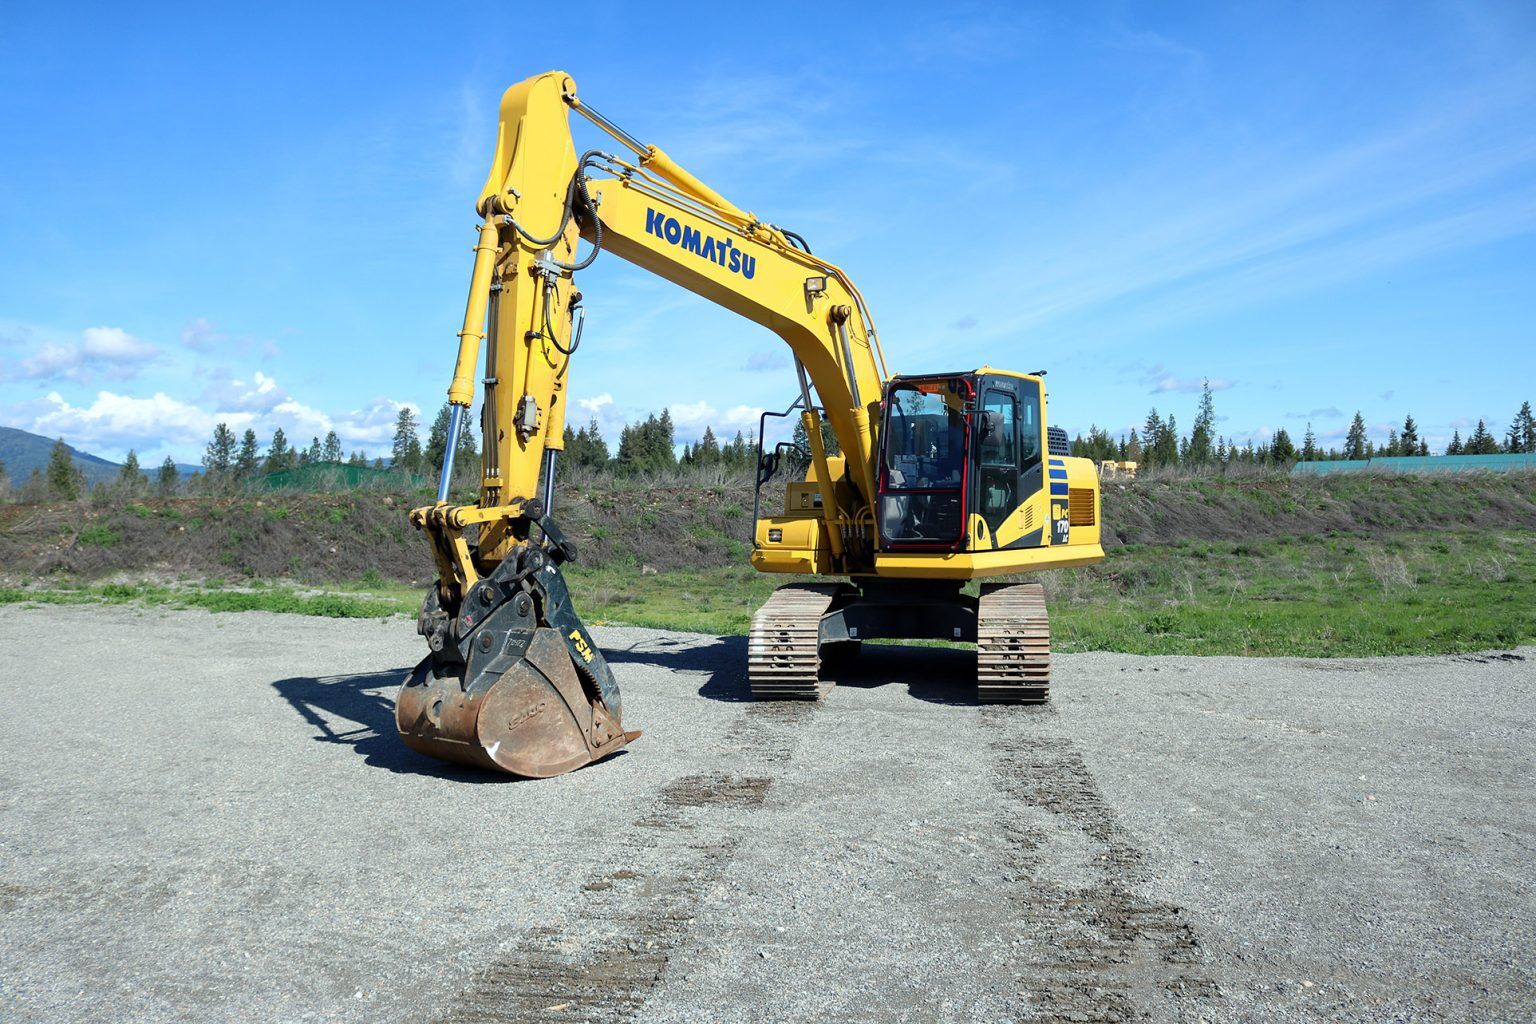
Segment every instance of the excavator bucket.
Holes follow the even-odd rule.
[[[569,772],[617,752],[641,734],[623,730],[618,689],[602,655],[573,611],[557,563],[536,550],[510,561],[475,586],[452,617],[440,606],[436,587],[428,596],[417,625],[433,652],[416,667],[400,689],[396,704],[396,724],[403,742],[414,750],[437,758],[533,778],[546,778]]]
[[[466,692],[461,672],[438,673],[430,656],[418,665],[402,688],[396,706],[397,727],[406,745],[426,755],[532,778],[546,778],[566,773],[614,753],[641,734],[624,731],[617,717],[584,691],[564,642],[553,628],[537,628],[523,657],[485,686]]]

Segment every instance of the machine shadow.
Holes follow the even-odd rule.
[[[823,666],[822,677],[841,686],[869,689],[890,685],[904,685],[911,697],[931,703],[955,706],[975,706],[975,655],[973,650],[898,644],[865,644],[860,654],[850,660]],[[717,637],[711,642],[660,637],[627,647],[605,646],[603,652],[623,687],[622,664],[639,663],[686,672],[708,672],[708,678],[698,690],[700,696],[721,702],[744,703],[752,701],[746,675],[747,637],[738,635]]]
[[[399,774],[413,774],[466,783],[487,783],[520,781],[512,776],[436,760],[411,750],[399,739],[394,718],[394,694],[411,670],[406,667],[395,671],[322,677],[294,677],[275,681],[272,686],[304,720],[316,729],[315,741],[350,746],[367,764]],[[337,720],[351,724],[338,726]]]
[[[893,643],[865,643],[857,656],[842,664],[823,667],[822,677],[842,687],[870,689],[890,685],[904,685],[912,698],[930,703],[949,706],[976,706],[976,658],[974,650]]]

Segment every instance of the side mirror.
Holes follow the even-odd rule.
[[[1002,432],[1003,428],[1003,416],[1001,412],[995,411],[984,411],[981,420],[981,437],[985,439]]]

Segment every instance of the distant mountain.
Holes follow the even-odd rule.
[[[0,427],[0,458],[13,485],[24,482],[35,469],[45,472],[55,439],[8,427]],[[121,465],[70,447],[71,456],[88,484],[115,478]]]

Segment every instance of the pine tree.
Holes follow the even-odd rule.
[[[1141,440],[1136,430],[1132,427],[1128,436],[1124,453],[1124,461],[1130,461],[1140,463],[1145,459]]]
[[[430,427],[424,450],[425,465],[431,470],[440,470],[447,443],[447,436],[451,418],[450,403],[444,402]]]
[[[721,460],[721,451],[717,440],[710,426],[706,425],[702,437],[694,448],[692,453],[695,463],[701,466],[708,466],[718,464]]]
[[[1505,442],[1505,450],[1513,454],[1536,453],[1536,418],[1533,414],[1530,402],[1526,400],[1512,420]]]
[[[1488,430],[1484,421],[1480,419],[1472,435],[1465,446],[1465,453],[1478,455],[1495,454],[1498,450],[1498,443]]]
[[[1145,449],[1145,460],[1148,465],[1156,465],[1159,460],[1159,445],[1163,424],[1157,410],[1153,406],[1143,424],[1143,434]]]
[[[156,491],[161,498],[168,498],[175,494],[180,478],[180,472],[172,457],[168,455],[158,469],[156,479]]]
[[[340,463],[343,457],[341,443],[336,432],[332,429],[325,437],[322,448],[321,457],[323,461],[331,463]]]
[[[312,436],[312,443],[305,453],[304,461],[310,464],[314,464],[321,461],[322,451],[322,445],[318,436]]]
[[[1384,456],[1391,457],[1401,454],[1399,450],[1399,438],[1395,427],[1389,429],[1389,434],[1385,446],[1377,453]]]
[[[280,427],[275,429],[265,464],[265,471],[270,473],[291,468],[295,462],[295,458],[293,450],[288,444],[284,431]]]
[[[1193,463],[1204,464],[1211,461],[1215,418],[1213,398],[1209,380],[1207,378],[1203,383],[1201,400],[1187,448],[1188,460]]]
[[[1344,458],[1350,460],[1362,460],[1367,457],[1366,450],[1367,439],[1366,428],[1362,415],[1357,410],[1347,434],[1344,451]]]
[[[455,466],[475,467],[481,458],[473,424],[467,415],[462,418],[455,455]],[[477,468],[473,471],[478,472]]]
[[[588,464],[596,469],[604,466],[610,461],[610,454],[608,446],[601,433],[598,421],[594,416],[586,429],[586,447]]]
[[[626,426],[621,433],[617,460],[621,468],[628,472],[651,471],[675,467],[676,462],[672,421],[668,411],[664,411],[660,417],[652,414],[643,422]]]
[[[1184,439],[1180,438],[1174,415],[1169,414],[1159,435],[1158,448],[1158,463],[1165,465],[1178,465],[1182,449],[1187,448],[1187,442],[1181,443]]]
[[[1270,452],[1271,456],[1275,461],[1288,464],[1296,461],[1298,456],[1295,446],[1284,428],[1278,428],[1271,439]]]
[[[1453,437],[1446,448],[1445,455],[1459,455],[1463,453],[1463,447],[1462,442],[1459,436],[1459,430],[1453,431]]]
[[[118,475],[117,485],[124,494],[131,496],[138,494],[142,491],[146,482],[135,451],[130,448]]]
[[[206,477],[226,477],[231,471],[236,452],[236,443],[235,436],[226,423],[220,422],[216,426],[212,437],[205,451],[203,462]]]
[[[1410,414],[1406,416],[1400,437],[1401,455],[1418,455],[1421,441],[1417,431],[1417,426],[1414,417]]]
[[[727,464],[733,468],[740,469],[755,469],[757,460],[756,445],[745,437],[742,431],[738,430],[732,440],[723,450],[723,456]]]
[[[235,456],[232,468],[234,475],[240,479],[245,479],[255,475],[260,463],[260,455],[254,430],[248,428],[243,433],[239,448]]]
[[[653,457],[659,466],[675,466],[675,453],[674,426],[669,409],[664,408],[652,435],[651,447],[654,453]]]
[[[396,426],[391,448],[391,464],[393,468],[414,472],[419,470],[422,460],[421,444],[418,434],[418,424],[414,413],[410,407],[402,407],[397,415]]]
[[[1317,461],[1319,457],[1319,451],[1315,434],[1310,422],[1308,421],[1301,452],[1301,461]]]
[[[1426,457],[1430,455],[1430,450],[1426,439],[1420,439],[1417,455]]]
[[[57,499],[71,501],[79,499],[82,495],[84,488],[83,474],[74,464],[70,450],[60,437],[52,447],[45,475],[49,493]]]

